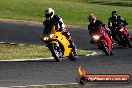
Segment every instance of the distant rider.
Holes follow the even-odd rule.
[[[70,43],[70,44],[74,51],[76,50],[75,45],[76,44],[74,44],[69,32],[65,29],[65,26],[61,17],[58,16],[60,15],[54,15],[54,10],[51,8],[47,8],[46,10],[45,8],[44,14],[46,18],[44,22],[43,21],[43,25],[44,29],[43,34],[49,33],[48,32],[52,29],[53,25],[55,26],[56,30],[62,32],[62,34],[66,36],[66,37]]]
[[[121,26],[125,26],[128,25],[128,22],[120,16],[118,16],[117,11],[112,11],[112,17],[109,18],[108,27],[110,28],[112,35],[113,39],[119,44],[120,47],[121,45],[121,43],[116,36],[118,34],[118,30]],[[128,31],[125,27],[125,30],[128,34]]]
[[[89,34],[92,35],[92,33],[97,32],[99,32],[98,29],[99,31],[102,26],[104,30],[104,33],[105,31],[106,35],[104,35],[104,39],[105,37],[108,41],[108,44],[111,45],[112,41],[111,43],[111,39],[108,34],[110,33],[109,29],[105,27],[107,26],[100,21],[101,20],[96,20],[96,16],[94,14],[90,14],[88,17],[88,19],[90,23],[88,26]],[[109,47],[111,51],[110,53],[113,54],[112,51],[112,46],[109,46]],[[94,43],[94,41],[92,40],[89,42]]]

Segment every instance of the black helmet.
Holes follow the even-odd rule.
[[[117,15],[117,11],[112,11],[112,17],[116,17]]]

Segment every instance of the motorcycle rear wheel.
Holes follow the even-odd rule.
[[[125,37],[124,35],[125,42],[128,47],[131,48],[132,46],[129,40],[127,34]]]
[[[69,59],[72,61],[76,61],[77,60],[77,56],[76,51],[72,51],[69,56]]]

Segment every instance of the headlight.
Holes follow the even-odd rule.
[[[97,35],[96,35],[92,37],[96,40],[97,40],[101,37]]]
[[[45,41],[49,39],[49,37],[44,37],[44,39]]]
[[[52,38],[54,37],[54,34],[50,34],[49,37]]]

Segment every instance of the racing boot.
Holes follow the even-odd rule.
[[[132,48],[132,46],[130,42],[127,43],[127,44],[129,48]]]

